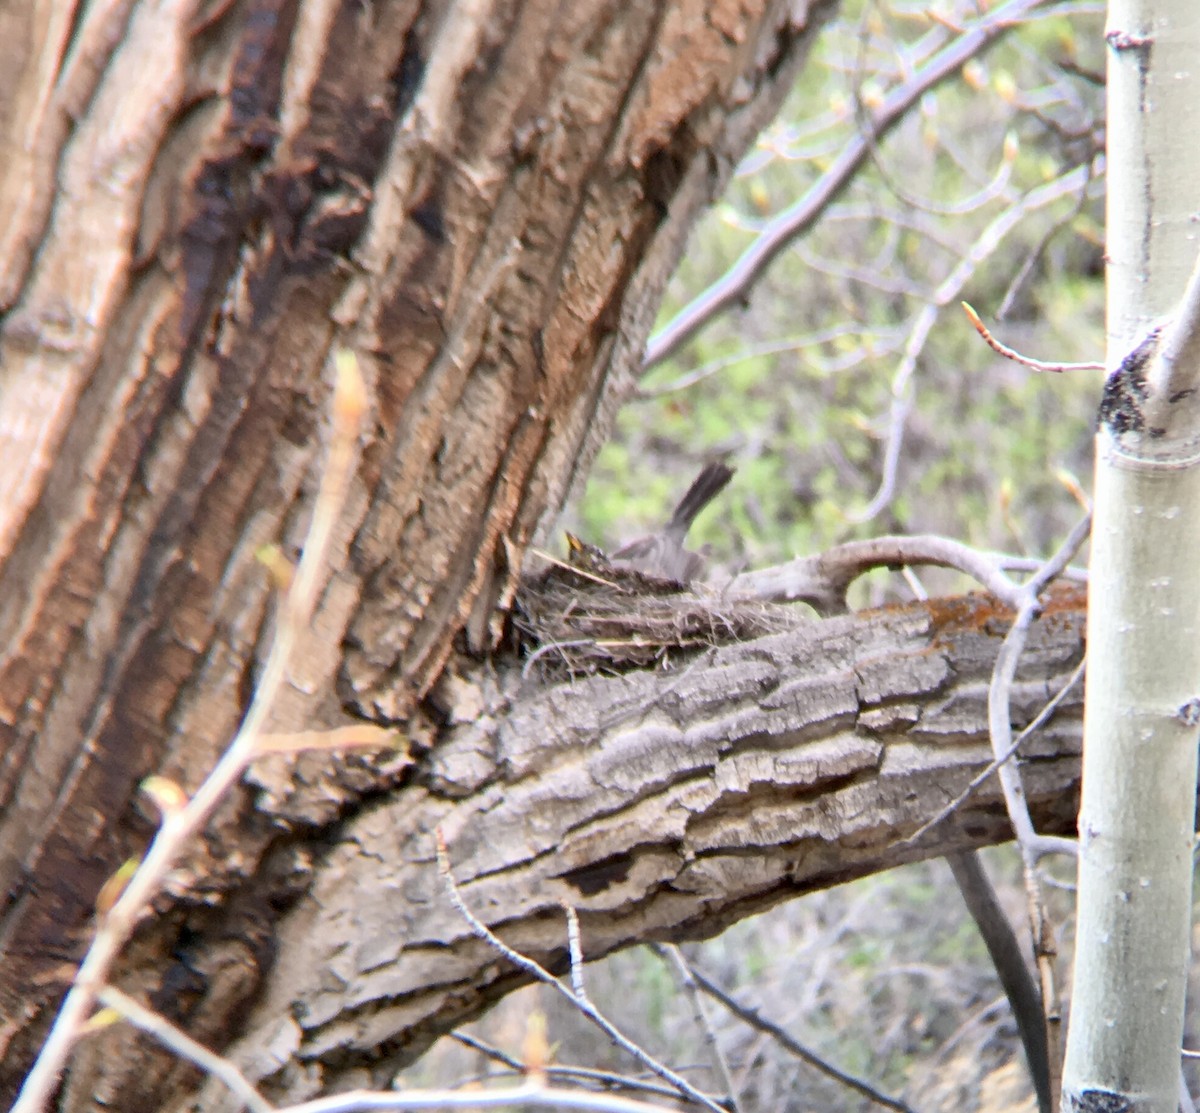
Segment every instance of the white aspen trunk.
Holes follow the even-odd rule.
[[[1109,9],[1108,384],[1098,433],[1089,607],[1084,773],[1080,823],[1078,933],[1062,1100],[1063,1110],[1176,1110],[1179,1101],[1180,1057],[1191,927],[1197,731],[1200,715],[1200,463],[1196,447],[1194,330],[1169,323],[1158,346],[1141,341],[1177,306],[1197,256],[1196,210],[1200,210],[1200,147],[1192,138],[1200,125],[1200,10],[1188,2],[1117,0]],[[1185,301],[1195,305],[1196,282]]]

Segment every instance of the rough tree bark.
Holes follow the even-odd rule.
[[[661,4],[295,0],[122,0],[85,6],[45,1],[3,10],[0,78],[0,447],[9,470],[0,501],[0,1100],[10,1100],[82,950],[99,886],[152,832],[136,801],[138,781],[154,771],[193,787],[232,734],[272,622],[270,591],[253,557],[261,543],[301,537],[323,439],[332,349],[355,349],[367,373],[373,420],[313,631],[277,728],[335,725],[356,714],[405,725],[412,752],[266,762],[219,816],[161,912],[129,949],[123,983],[218,1046],[245,1032],[244,1054],[283,1094],[354,1079],[369,1061],[397,1062],[516,983],[450,917],[428,866],[430,826],[444,823],[467,898],[489,918],[513,924],[513,941],[552,961],[562,950],[559,896],[581,907],[589,955],[640,937],[704,933],[782,897],[913,857],[1004,838],[1008,829],[991,794],[913,848],[897,845],[983,760],[981,685],[1003,617],[982,604],[840,620],[705,654],[680,669],[543,690],[471,663],[495,645],[526,546],[584,472],[636,365],[660,292],[692,221],[786,92],[833,0]],[[67,1108],[161,1109],[190,1092],[196,1076],[117,1029],[83,1045],[60,1101]],[[1079,599],[1046,617],[1024,699],[1041,700],[1080,652]],[[1071,826],[1076,728],[1068,716],[1030,790],[1051,829]],[[315,954],[294,941],[320,936],[338,953]]]
[[[453,876],[467,905],[519,950],[560,971],[568,961],[564,902],[579,911],[584,954],[595,958],[635,940],[703,937],[784,899],[906,862],[1009,838],[1008,818],[995,779],[942,823],[908,843],[905,838],[950,803],[991,759],[985,712],[990,675],[1007,616],[985,597],[796,624],[790,631],[706,650],[665,674],[642,672],[534,687],[514,668],[474,678],[466,720],[445,733],[423,783],[369,805],[329,841],[325,869],[281,929],[279,963],[235,1053],[250,1071],[297,1098],[318,1082],[357,1080],[379,1085],[437,1036],[525,980],[470,933],[434,864],[434,830],[447,843]],[[1026,784],[1043,830],[1070,833],[1075,825],[1082,691],[1075,688],[1045,732],[1026,751]],[[1068,590],[1050,600],[1014,689],[1014,722],[1024,725],[1066,684],[1080,657],[1081,594]],[[260,777],[264,809],[284,805],[268,772]]]

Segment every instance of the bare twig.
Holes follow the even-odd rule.
[[[1090,534],[1092,525],[1092,516],[1089,510],[1076,525],[1060,547],[1022,587],[1036,595],[1039,594],[1052,582],[1064,573],[1073,558]]]
[[[629,1089],[655,1096],[676,1100],[678,1096],[676,1089],[617,1073],[579,1066],[562,1064],[545,1066],[543,1070],[547,1077],[591,1083],[611,1089]],[[529,1074],[529,1068],[520,1060],[476,1036],[459,1031],[448,1033],[451,1038],[501,1064],[510,1071],[519,1075]]]
[[[571,980],[574,993],[582,1000],[588,999],[584,982],[583,969],[583,960],[578,917],[573,907],[564,902],[563,906],[567,921],[567,933]]]
[[[273,1113],[276,1107],[265,1099],[232,1061],[217,1054],[193,1039],[160,1014],[145,1007],[114,986],[108,985],[100,990],[98,996],[101,1003],[181,1057],[193,1063],[207,1073],[217,1078],[254,1113]]]
[[[988,718],[994,753],[998,761],[997,768],[1010,819],[1023,855],[1028,856],[1031,867],[1045,855],[1060,853],[1074,856],[1077,852],[1076,841],[1059,837],[1038,835],[1033,827],[1019,771],[1011,762],[1000,760],[1012,747],[1012,734],[1009,716],[1012,683],[1029,628],[1036,614],[1036,604],[1019,611],[999,651],[989,692]]]
[[[723,310],[744,302],[748,292],[774,260],[795,238],[807,232],[846,188],[869,156],[870,145],[861,133],[849,138],[831,167],[805,195],[769,223],[728,272],[695,299],[649,341],[643,365],[645,370],[668,358]],[[989,48],[1039,4],[1040,0],[1010,0],[978,21],[920,67],[910,80],[890,93],[874,116],[869,131],[873,143],[881,142],[930,89],[958,73],[966,63]]]
[[[579,1090],[557,1089],[528,1083],[522,1086],[493,1091],[470,1090],[413,1090],[396,1092],[354,1091],[316,1099],[289,1107],[280,1113],[359,1113],[372,1110],[381,1113],[442,1109],[546,1108],[583,1110],[589,1113],[667,1113],[666,1107],[608,1094]]]
[[[730,355],[712,360],[660,386],[639,386],[634,396],[640,400],[656,398],[688,389],[729,368],[749,360],[801,351],[805,352],[804,361],[806,369],[825,375],[842,372],[863,362],[892,351],[899,345],[902,335],[898,328],[881,329],[870,336],[871,344],[862,343],[852,351],[840,352],[836,361],[823,359],[813,353],[820,347],[852,335],[861,337],[864,331],[860,325],[841,325],[804,336],[748,346]]]
[[[443,836],[439,829],[435,834],[438,868],[453,903],[460,914],[478,937],[485,941],[512,964],[553,989],[601,1029],[616,1044],[648,1069],[670,1083],[688,1099],[716,1113],[726,1113],[720,1105],[697,1089],[681,1076],[651,1056],[641,1047],[626,1037],[589,1001],[570,990],[538,963],[510,947],[470,911],[460,893],[450,870],[448,853]]]
[[[1040,558],[1022,557],[1001,553],[994,556],[1002,570],[1008,572],[1032,573],[1038,571],[1044,562]],[[1088,581],[1088,570],[1082,566],[1070,565],[1060,573],[1058,578],[1085,585]],[[1081,505],[1084,511],[1089,512],[1089,506]]]
[[[322,730],[300,731],[282,734],[263,734],[259,737],[255,757],[271,754],[293,754],[312,751],[334,751],[341,752],[361,748],[383,748],[407,749],[407,740],[398,730],[363,722]]]
[[[671,944],[653,944],[652,948],[655,954],[675,967],[691,1007],[697,1027],[704,1033],[704,1038],[726,1091],[726,1106],[735,1113],[739,1113],[739,1101],[737,1088],[711,1019],[705,1009],[691,965],[684,956],[678,946]]]
[[[1007,809],[1021,853],[1035,959],[1039,974],[1050,1073],[1050,1108],[1057,1108],[1061,1083],[1061,1015],[1054,962],[1057,952],[1052,925],[1046,913],[1036,866],[1042,856],[1052,853],[1077,853],[1077,844],[1071,840],[1038,835],[1032,825],[1019,768],[1005,761],[997,769]],[[1090,513],[1077,524],[1061,547],[1021,588],[1023,597],[1011,627],[1002,644],[993,671],[988,700],[989,735],[997,760],[1012,747],[1011,688],[1029,629],[1040,608],[1038,594],[1065,568],[1091,531]]]
[[[912,407],[910,383],[930,333],[944,307],[959,297],[970,279],[1028,214],[1056,201],[1087,183],[1088,173],[1086,166],[1077,168],[1026,193],[990,222],[959,262],[933,292],[917,316],[902,358],[894,374],[891,388],[892,398],[881,479],[876,493],[864,509],[850,519],[858,524],[871,520],[890,504],[895,492],[906,422]]]
[[[692,965],[691,972],[698,986],[749,1026],[771,1037],[789,1052],[821,1072],[879,1105],[904,1113],[914,1113],[905,1102],[883,1093],[870,1084],[842,1070],[796,1040],[783,1027],[764,1017],[755,1009],[740,1003],[700,970]]]
[[[521,678],[527,679],[538,660],[548,654],[595,644],[595,639],[588,638],[549,642],[539,647],[528,655],[522,667]]]
[[[158,831],[139,867],[114,903],[100,918],[97,933],[37,1059],[25,1082],[11,1113],[40,1113],[54,1086],[74,1040],[123,945],[181,853],[257,754],[259,739],[287,675],[288,664],[310,616],[333,527],[341,511],[353,466],[358,429],[365,411],[363,388],[354,357],[347,352],[339,352],[329,458],[322,472],[312,518],[298,568],[282,600],[278,623],[263,673],[238,732],[208,777],[182,808],[164,814]]]
[[[878,142],[871,127],[870,112],[863,99],[862,84],[867,74],[871,72],[867,57],[869,38],[867,22],[872,9],[865,7],[858,35],[859,46],[853,90],[855,117],[859,133],[867,145],[872,163],[884,185],[906,206],[912,209],[945,216],[964,215],[975,211],[1003,193],[1009,184],[1017,151],[1015,135],[1006,136],[1001,163],[993,177],[971,196],[947,204],[928,197],[919,197],[900,183],[884,161]],[[941,23],[956,34],[962,34],[962,28],[948,23]]]
[[[975,310],[968,302],[962,301],[961,306],[977,332],[994,351],[1008,359],[1037,371],[1058,373],[1072,371],[1081,371],[1104,370],[1105,366],[1104,362],[1050,362],[1027,357],[999,341],[984,324]]]
[[[937,814],[901,841],[906,844],[914,843],[923,835],[942,822],[956,811],[997,771],[1000,766],[1012,758],[1026,739],[1048,721],[1062,701],[1084,675],[1086,661],[1082,660],[1062,687],[1050,698],[1030,724],[1022,730],[1006,751],[997,757],[966,786],[961,793]]]
[[[1054,239],[1078,217],[1083,210],[1088,196],[1090,178],[1081,185],[1073,209],[1046,229],[1035,246],[1026,256],[1016,274],[1011,278],[995,315],[997,321],[1005,320],[1019,293],[1042,262],[1045,252]],[[1100,171],[1094,157],[1087,164],[1092,175]],[[1053,120],[1045,119],[1047,126],[1054,128]]]

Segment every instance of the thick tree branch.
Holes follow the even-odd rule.
[[[1149,425],[1162,431],[1169,442],[1182,441],[1184,449],[1195,451],[1200,441],[1200,315],[1200,255],[1198,255],[1181,302],[1163,333],[1161,344],[1147,372],[1146,418]],[[1161,454],[1165,446],[1159,445],[1156,451]]]
[[[392,798],[378,801],[337,832],[309,895],[280,926],[278,964],[235,1057],[250,1076],[292,1100],[352,1069],[373,1072],[377,1083],[443,1033],[527,979],[472,933],[446,895],[435,865],[434,829],[443,830],[462,899],[510,946],[558,973],[569,966],[563,902],[578,910],[584,954],[589,960],[634,942],[702,937],[784,899],[897,864],[1008,839],[1012,831],[994,781],[968,800],[958,815],[911,844],[904,839],[960,790],[991,757],[986,718],[989,677],[1011,614],[979,595],[809,623],[764,638],[713,648],[674,662],[671,675],[645,671],[568,680],[542,689],[510,672],[461,680],[477,690],[474,712],[430,758],[421,779]],[[1082,595],[1072,589],[1053,592],[1033,629],[1012,691],[1014,722],[1029,722],[1070,676],[1081,655]],[[1024,775],[1031,811],[1042,832],[1074,831],[1080,696],[1074,692],[1026,750]],[[263,803],[286,798],[274,775],[262,772]]]

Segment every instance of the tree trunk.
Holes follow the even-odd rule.
[[[527,543],[583,473],[636,366],[659,296],[693,220],[787,91],[831,2],[718,4],[322,2],[318,0],[121,0],[105,5],[23,4],[2,12],[0,238],[0,447],[9,470],[0,497],[0,877],[6,895],[0,932],[0,1098],[11,1098],[84,946],[97,892],[116,866],[144,846],[153,828],[135,804],[137,783],[155,771],[193,788],[233,732],[272,624],[269,586],[253,556],[262,543],[301,538],[325,435],[332,350],[357,351],[371,392],[371,422],[312,633],[276,727],[337,725],[350,713],[405,722],[415,740],[435,742],[440,726],[422,702],[459,647],[479,652],[494,645]],[[224,809],[184,874],[194,883],[189,906],[147,927],[129,954],[127,978],[160,1008],[195,1017],[200,1035],[223,1036],[271,962],[275,917],[305,886],[322,834],[259,810],[252,788]],[[321,767],[319,822],[329,824],[411,775],[404,760],[349,757]],[[131,1075],[74,1083],[72,1102],[101,1097],[127,1109],[161,1107],[177,1077],[135,1067]]]
[[[1200,681],[1200,566],[1193,556],[1200,543],[1200,329],[1200,281],[1188,274],[1200,275],[1193,229],[1199,198],[1200,151],[1177,144],[1179,129],[1200,124],[1195,64],[1200,55],[1200,30],[1192,5],[1158,0],[1109,5],[1108,379],[1096,442],[1095,516],[1091,557],[1092,606],[1088,621],[1087,761],[1081,814],[1077,943],[1063,1092],[1063,1109],[1115,1108],[1172,1113],[1179,1105],[1182,1037],[1194,914],[1195,823]]]

